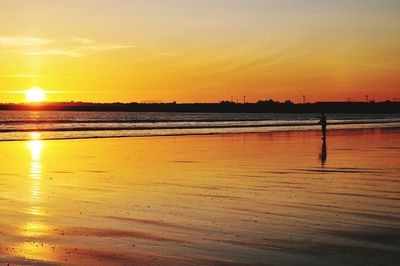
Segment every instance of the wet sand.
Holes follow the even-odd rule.
[[[400,260],[400,129],[365,129],[361,130],[341,130],[329,132],[327,143],[323,145],[319,132],[301,132],[258,134],[70,140],[41,140],[0,142],[0,264],[43,265],[312,265],[396,265]]]

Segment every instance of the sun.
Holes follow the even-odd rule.
[[[26,101],[29,102],[42,102],[46,100],[46,92],[41,89],[37,87],[34,87],[30,89],[25,91]]]

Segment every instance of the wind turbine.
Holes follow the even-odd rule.
[[[306,102],[306,96],[302,93],[300,89],[297,89],[299,93],[302,97],[303,101],[303,104],[307,103]]]

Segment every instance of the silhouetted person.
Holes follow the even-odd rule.
[[[322,113],[320,119],[319,124],[321,124],[322,130],[323,140],[326,140],[326,132],[327,122],[326,117],[324,113]]]
[[[324,137],[321,149],[320,159],[321,161],[321,165],[325,165],[327,157],[327,149],[326,140]]]

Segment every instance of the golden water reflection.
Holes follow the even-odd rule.
[[[41,140],[31,140],[28,142],[28,146],[31,152],[32,162],[33,163],[35,163],[40,164],[42,148],[43,148],[43,141]]]
[[[33,260],[42,261],[50,261],[55,259],[55,257],[54,246],[53,246],[49,244],[36,242],[32,241],[33,242],[24,242],[12,247],[13,250],[15,251],[13,255],[20,256]],[[51,265],[53,264],[48,264]]]
[[[40,138],[40,133],[34,133],[30,134],[32,139],[27,144],[31,154],[31,162],[30,167],[29,176],[32,181],[31,186],[31,202],[34,203],[40,201],[41,188],[42,168],[41,156],[44,143]]]
[[[31,157],[30,164],[29,175],[28,175],[30,182],[30,190],[28,202],[28,207],[24,210],[29,216],[27,221],[19,227],[20,235],[27,237],[25,242],[22,242],[16,245],[14,250],[18,253],[16,255],[32,259],[41,260],[45,260],[50,258],[49,251],[45,243],[39,243],[29,238],[33,238],[45,236],[49,234],[50,229],[49,225],[42,221],[45,216],[45,212],[43,208],[42,187],[42,154],[44,147],[44,141],[40,139],[40,133],[35,132],[31,134],[31,140],[27,142],[27,147],[30,152]]]

